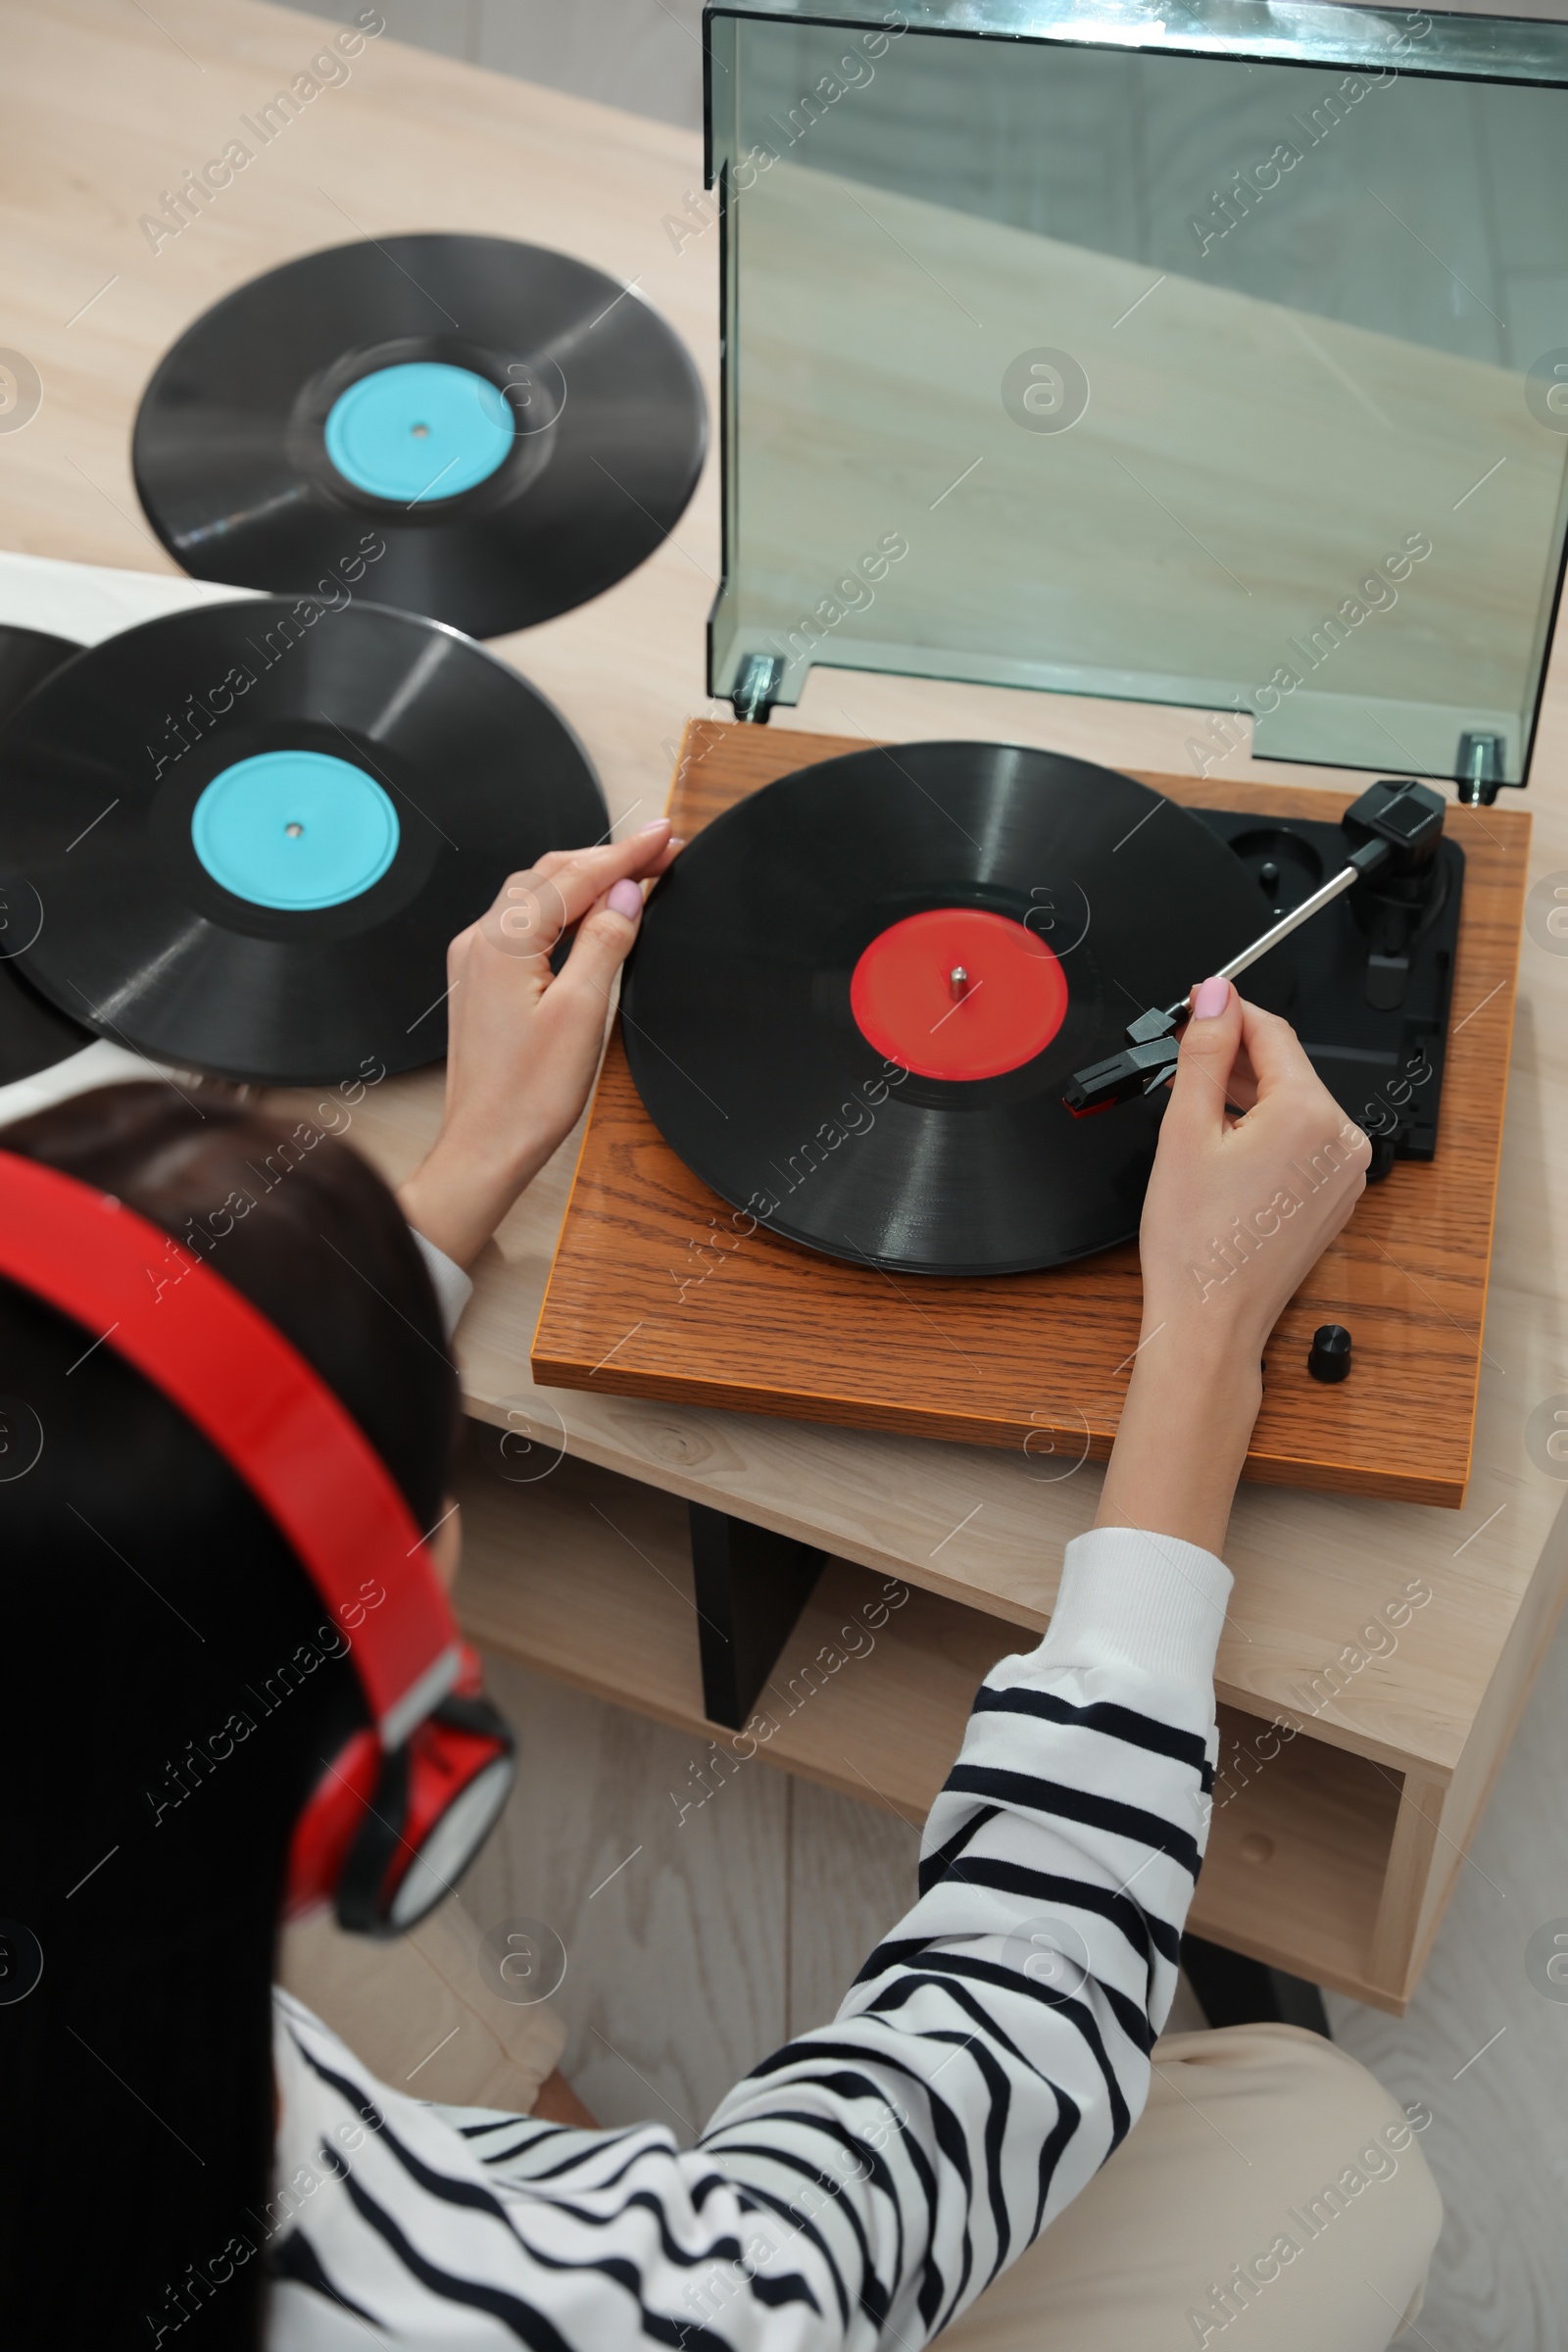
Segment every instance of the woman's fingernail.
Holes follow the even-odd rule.
[[[647,822],[639,829],[639,833],[649,833],[668,824],[669,820],[666,816],[661,816]]]
[[[642,911],[643,904],[642,892],[635,882],[623,879],[612,886],[608,895],[607,904],[611,909],[629,920],[636,920]]]
[[[687,837],[670,836],[669,848],[673,851],[683,850],[686,845]]]
[[[1212,977],[1203,981],[1194,992],[1191,1003],[1191,1014],[1194,1019],[1209,1019],[1224,1013],[1229,1002],[1231,985],[1227,979]]]

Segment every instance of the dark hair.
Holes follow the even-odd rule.
[[[261,2342],[273,2116],[270,1988],[289,1835],[324,1762],[367,1715],[352,1664],[306,1574],[266,1513],[211,1445],[106,1343],[15,1286],[0,1281],[0,1587],[4,1599],[8,1805],[0,1879],[0,1918],[38,1938],[44,1972],[26,1999],[0,2004],[0,2101],[8,2159],[0,2210],[0,2304],[12,2341],[111,2346],[167,2339],[247,2348]],[[109,1193],[198,1251],[279,1328],[356,1417],[425,1529],[439,1517],[457,1424],[457,1387],[428,1272],[391,1193],[354,1150],[311,1121],[243,1104],[225,1091],[140,1084],[102,1089],[0,1131],[0,1149],[47,1163]],[[12,1934],[10,1966],[32,1948]]]

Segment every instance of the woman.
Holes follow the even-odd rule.
[[[1373,2352],[1412,2307],[1436,2227],[1435,2194],[1411,2150],[1369,2251],[1354,2216],[1291,2284],[1259,2286],[1268,2235],[1236,2243],[1234,2281],[1137,2278],[1181,2181],[1117,2190],[1159,2114],[1096,2181],[1144,2107],[1204,1835],[1215,1745],[1212,1664],[1231,1579],[1217,1557],[1259,1397],[1259,1353],[1281,1306],[1354,1207],[1367,1154],[1285,1027],[1212,980],[1197,989],[1142,1225],[1146,1323],[1095,1532],[1071,1544],[1046,1642],[992,1672],[926,1833],[919,1901],[865,1964],[837,2020],[777,2053],[727,2097],[695,2151],[654,2126],[604,2133],[534,2119],[422,2105],[376,2082],[337,2038],[270,1982],[296,1818],[368,1713],[364,1693],[297,1556],[212,1445],[116,1352],[113,1331],[87,1332],[14,1284],[0,1283],[0,1386],[9,1391],[0,1469],[11,1775],[0,1961],[17,1986],[36,1949],[43,1975],[0,2007],[8,2140],[3,2292],[17,2344],[205,2343],[302,2352],[379,2341],[425,2347],[757,2346],[772,2352],[919,2344],[969,2308],[1081,2191],[1085,2229],[1057,2230],[964,2322],[969,2341],[1038,2347],[1204,2342],[1243,2316],[1259,2346],[1310,2304],[1311,2352]],[[108,1089],[8,1129],[0,1148],[92,1185],[188,1246],[270,1321],[350,1411],[450,1570],[458,1541],[446,1490],[458,1403],[437,1291],[456,1315],[471,1258],[581,1112],[642,891],[677,849],[662,823],[625,845],[545,860],[453,947],[449,1086],[441,1138],[399,1199],[330,1136],[283,1152],[269,1113],[149,1086]],[[1215,2034],[1249,2096],[1273,2065],[1272,2140],[1293,2085],[1347,2142],[1396,2112],[1348,2060],[1301,2035],[1263,2052]],[[1219,1233],[1290,1191],[1275,1236],[1223,1285],[1194,1274]],[[1380,2323],[1339,2250],[1382,2276]],[[568,923],[577,939],[557,979],[544,956]],[[1315,1190],[1286,1176],[1333,1143]]]

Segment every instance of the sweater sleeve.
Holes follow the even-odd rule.
[[[1212,1668],[1232,1580],[1220,1560],[1188,1544],[1132,1531],[1100,1529],[1068,1545],[1057,1610],[1038,1648],[1002,1661],[982,1685],[961,1751],[925,1828],[918,1901],[866,1962],[835,2022],[784,2047],[721,2102],[702,2146],[761,2217],[752,2293],[812,2252],[840,2325],[826,2340],[867,2352],[880,2335],[917,2345],[953,2320],[1070,2202],[1125,2135],[1147,2099],[1151,2049],[1174,1997],[1180,1938],[1204,1844],[1216,1744]]]
[[[442,1316],[446,1336],[450,1344],[463,1314],[473,1294],[473,1281],[456,1262],[416,1229],[410,1228],[430,1276]]]

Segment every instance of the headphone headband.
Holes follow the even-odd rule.
[[[56,1307],[133,1366],[205,1435],[271,1517],[341,1626],[362,1602],[361,1582],[368,1566],[380,1576],[398,1606],[363,1619],[351,1652],[384,1749],[395,1749],[454,1686],[462,1666],[458,1631],[435,1566],[400,1492],[363,1432],[339,1399],[259,1309],[162,1229],[99,1191],[50,1167],[0,1150],[0,1273]]]

